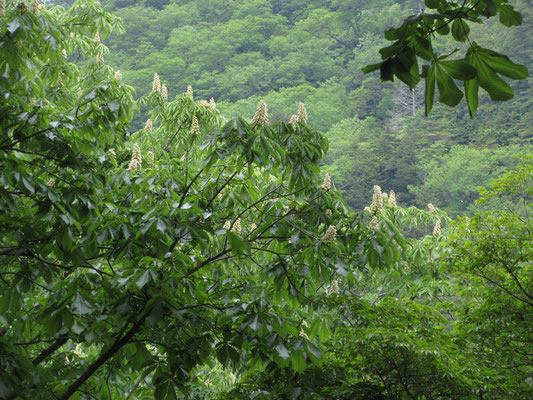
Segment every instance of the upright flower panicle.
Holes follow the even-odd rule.
[[[95,36],[93,38],[93,42],[98,43],[101,41],[100,38],[99,32],[96,32]]]
[[[241,228],[241,222],[240,218],[238,218],[233,225],[232,229],[231,227],[231,232],[238,234],[241,234],[242,229]]]
[[[142,165],[142,159],[141,152],[140,148],[138,144],[134,144],[132,153],[132,157],[128,168],[128,171],[134,171],[140,169]]]
[[[213,97],[211,97],[209,103],[209,104],[212,109],[216,109],[216,105],[215,101]]]
[[[200,104],[204,110],[205,109],[208,107],[209,107],[209,103],[205,100],[202,99],[200,102]]]
[[[390,190],[389,199],[389,205],[393,207],[396,207],[397,205],[395,192],[394,190]]]
[[[338,280],[334,279],[335,280],[332,280],[329,292],[329,295],[338,295],[339,293],[339,289]]]
[[[116,159],[116,153],[114,148],[110,148],[108,151],[109,156],[114,159]]]
[[[325,241],[334,241],[336,237],[336,227],[332,225],[330,225],[323,237],[322,240]]]
[[[152,91],[152,93],[156,93],[160,92],[161,88],[160,79],[158,74],[156,73],[154,73]]]
[[[61,88],[62,86],[63,88],[63,82],[61,73],[58,75],[57,86]]]
[[[231,227],[231,222],[230,220],[226,220],[224,225],[223,228],[227,230],[229,230]]]
[[[236,380],[236,376],[231,372],[229,375],[231,383],[231,384],[235,384]]]
[[[289,121],[289,122],[294,129],[296,129],[297,125],[297,116],[293,114],[290,118]]]
[[[64,58],[67,59],[68,57],[66,49],[63,49],[62,52],[61,52]]]
[[[299,333],[299,336],[307,340],[309,340],[309,338],[307,334],[306,333],[303,328],[302,328]]]
[[[117,70],[114,75],[115,80],[120,81],[122,80],[122,74],[120,70]]]
[[[40,4],[38,0],[32,0],[30,8],[30,11],[37,16],[40,16]]]
[[[6,4],[5,0],[0,0],[0,16],[4,16],[5,14],[5,8]]]
[[[192,99],[194,98],[194,94],[193,89],[191,85],[189,85],[187,86],[187,90],[186,92],[190,97]]]
[[[327,209],[325,212],[326,215],[328,216],[332,216],[332,211],[331,209]]]
[[[376,216],[373,216],[370,223],[369,228],[370,230],[377,231],[379,226],[378,225],[378,220]]]
[[[383,202],[382,193],[380,186],[376,185],[374,185],[373,193],[372,210],[374,212],[380,212],[382,209]]]
[[[164,85],[162,85],[161,90],[161,94],[163,99],[166,101],[168,100],[168,90],[166,86]]]
[[[152,151],[148,151],[147,154],[148,165],[150,166],[154,166],[154,153]]]
[[[383,191],[382,196],[383,199],[388,201],[389,199],[388,195],[385,191],[384,193]]]
[[[326,191],[330,190],[331,186],[331,179],[329,173],[326,173],[322,184],[322,189]]]
[[[307,124],[307,113],[303,102],[299,102],[298,109],[298,115],[297,120],[298,122],[302,122],[303,124]]]
[[[49,187],[55,187],[56,182],[54,178],[50,178],[47,183],[46,185]]]
[[[428,208],[431,213],[435,213],[436,211],[436,209],[432,203],[428,203],[427,208],[428,206]]]
[[[151,132],[153,128],[153,124],[150,118],[145,122],[145,124],[144,129]]]
[[[104,58],[102,54],[98,54],[96,60],[98,63],[102,63],[104,62]]]
[[[441,227],[440,220],[438,220],[435,225],[434,227],[433,234],[435,236],[437,236],[441,234]]]
[[[269,121],[268,115],[268,111],[267,106],[264,100],[261,100],[256,111],[256,112],[251,121],[251,125],[253,126],[258,125],[268,125]]]
[[[196,135],[197,135],[200,133],[199,122],[197,117],[195,116],[193,116],[190,130],[191,134]]]

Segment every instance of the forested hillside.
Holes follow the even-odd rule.
[[[264,99],[268,106],[271,120],[289,120],[300,100],[306,103],[310,124],[325,133],[330,142],[325,167],[351,206],[358,210],[368,205],[368,194],[374,184],[395,190],[401,204],[421,206],[431,201],[454,215],[480,209],[474,205],[478,187],[488,185],[492,179],[517,163],[516,153],[527,151],[532,144],[533,104],[532,78],[512,84],[516,94],[514,99],[505,103],[491,103],[487,96],[482,96],[476,117],[471,120],[464,104],[453,110],[443,105],[436,107],[428,118],[424,116],[423,86],[411,91],[401,84],[381,84],[377,72],[366,76],[360,69],[379,60],[378,50],[385,42],[383,32],[414,11],[426,9],[423,1],[303,0],[150,0],[132,1],[108,0],[101,3],[124,20],[127,35],[106,39],[112,53],[105,61],[122,71],[125,81],[134,86],[139,96],[150,90],[150,77],[156,70],[169,88],[171,97],[183,92],[190,84],[199,98],[214,98],[223,115],[229,119],[241,114],[251,118],[260,99]],[[524,18],[522,26],[508,29],[492,21],[482,26],[472,26],[472,40],[509,55],[516,62],[531,66],[531,43],[533,39],[533,2],[529,0],[512,1]],[[465,50],[448,36],[437,35],[437,50],[450,52],[455,48]]]

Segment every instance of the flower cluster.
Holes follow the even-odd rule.
[[[98,54],[96,60],[98,63],[102,63],[104,62],[104,58],[102,54]]]
[[[335,280],[332,280],[329,292],[329,295],[338,295],[339,293],[339,289],[338,280],[334,279]]]
[[[187,90],[186,92],[190,97],[192,99],[194,98],[194,94],[193,89],[191,85],[189,85],[187,86]]]
[[[197,135],[200,133],[199,122],[197,117],[195,116],[193,116],[190,130],[191,134],[196,135]]]
[[[334,241],[336,237],[336,227],[332,225],[330,225],[323,237],[322,240],[325,241]]]
[[[5,0],[0,0],[0,16],[4,16],[5,14],[5,10],[6,4]]]
[[[371,230],[377,231],[378,229],[378,220],[376,216],[373,216],[370,223],[369,228]]]
[[[428,206],[428,208],[431,213],[435,213],[436,211],[436,209],[432,203],[428,203],[427,208]]]
[[[217,108],[216,107],[216,104],[214,99],[215,98],[211,97],[209,103],[210,107],[213,109]]]
[[[395,192],[394,190],[390,190],[389,199],[389,205],[392,207],[396,207],[397,205]]]
[[[161,87],[159,75],[156,73],[154,73],[153,83],[152,88],[152,93],[157,93],[161,91]]]
[[[93,40],[93,42],[97,43],[100,42],[100,36],[98,32],[97,32],[94,37]]]
[[[153,166],[154,164],[154,153],[152,151],[148,151],[147,154],[148,164],[149,166]]]
[[[168,90],[166,86],[164,85],[162,85],[161,90],[161,94],[163,99],[166,101],[168,100]]]
[[[289,121],[289,122],[295,130],[297,126],[297,116],[293,114],[290,118]]]
[[[153,124],[150,118],[145,122],[145,124],[144,129],[148,131],[152,131],[153,127]]]
[[[267,106],[264,100],[261,100],[259,104],[256,112],[251,121],[251,125],[253,126],[258,125],[268,125],[269,121],[268,115]]]
[[[331,186],[331,179],[329,174],[327,173],[326,172],[322,185],[322,189],[326,191],[330,190]]]
[[[61,53],[62,53],[62,54],[65,59],[68,57],[66,49],[63,49]]]
[[[140,169],[142,165],[142,159],[141,152],[140,148],[138,144],[134,144],[133,150],[132,152],[132,156],[128,169],[128,171],[134,171]]]
[[[114,75],[115,80],[120,81],[122,80],[122,74],[120,70],[117,70]]]
[[[116,159],[116,153],[114,148],[110,148],[108,151],[108,153],[110,156],[111,157],[114,159]]]
[[[62,75],[60,74],[58,75],[57,86],[61,88],[62,86],[63,88],[63,82]]]
[[[41,5],[39,1],[37,0],[32,0],[30,8],[30,11],[37,16],[41,15],[40,14]]]
[[[299,102],[298,109],[298,115],[297,120],[298,122],[302,122],[303,124],[307,124],[307,113],[303,102]]]
[[[56,182],[54,178],[50,178],[47,183],[46,185],[49,187],[55,187]]]
[[[372,207],[371,208],[374,213],[378,213],[382,210],[383,202],[382,194],[380,186],[376,185],[374,185],[374,191],[373,196]]]
[[[302,328],[299,333],[299,336],[307,340],[309,340],[309,338],[307,334],[306,333],[303,328]]]
[[[436,236],[437,236],[441,234],[441,225],[439,219],[434,226],[433,235]]]
[[[231,227],[231,232],[238,234],[241,234],[241,223],[240,218],[238,218],[233,225],[232,229]]]

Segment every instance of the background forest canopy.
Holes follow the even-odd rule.
[[[288,120],[299,101],[305,102],[311,125],[326,134],[331,145],[323,166],[354,210],[368,206],[368,196],[374,184],[396,191],[400,204],[422,206],[431,202],[453,215],[470,214],[481,209],[474,204],[480,186],[488,186],[493,179],[517,164],[516,154],[532,149],[533,102],[532,79],[511,82],[516,97],[508,102],[491,102],[486,94],[481,95],[479,109],[474,119],[469,118],[464,101],[454,110],[439,104],[428,117],[424,117],[424,92],[422,83],[411,92],[403,83],[381,83],[377,73],[366,75],[360,71],[364,66],[377,62],[380,48],[387,44],[382,33],[407,16],[425,10],[422,0],[290,0],[145,0],[139,1],[107,0],[101,2],[107,9],[123,19],[126,29],[126,36],[111,36],[105,40],[111,51],[105,62],[122,70],[125,81],[134,86],[139,96],[149,91],[153,73],[158,72],[173,97],[192,85],[197,96],[207,99],[214,97],[223,116],[229,119],[239,116],[252,117],[259,99],[266,99],[271,121]],[[531,66],[533,33],[533,1],[517,0],[511,2],[524,18],[520,27],[505,28],[494,18],[481,25],[471,24],[471,40],[508,55],[517,63]],[[444,55],[456,48],[463,53],[467,46],[452,40],[451,36],[437,36],[433,47]],[[136,117],[134,126],[139,128],[145,119],[145,114]],[[73,1],[55,1],[59,4],[69,4]]]

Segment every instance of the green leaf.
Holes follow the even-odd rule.
[[[514,26],[518,26],[522,24],[522,15],[518,12],[514,10],[513,6],[506,4],[498,5],[499,17],[500,22],[505,26],[509,27]]]
[[[452,107],[456,106],[460,102],[463,97],[462,91],[460,91],[450,75],[446,73],[445,69],[440,66],[440,63],[436,63],[435,73],[437,86],[439,90],[439,101],[447,105]]]
[[[293,369],[297,372],[301,372],[305,370],[307,365],[307,363],[302,350],[297,350],[291,353],[291,361]]]
[[[279,341],[275,348],[279,355],[279,356],[285,360],[286,360],[290,357],[290,353],[283,343],[284,342]]]
[[[147,270],[137,279],[136,284],[139,289],[142,289],[150,280],[150,272],[151,271]]]
[[[469,26],[467,22],[460,18],[456,19],[452,24],[451,30],[453,38],[458,41],[463,42],[467,40],[470,30]]]
[[[72,310],[74,314],[83,315],[88,314],[92,312],[91,304],[84,298],[79,294],[77,294],[74,302],[72,305]]]
[[[464,86],[466,97],[466,101],[468,106],[470,117],[472,118],[476,111],[478,106],[478,90],[479,86],[477,78],[470,80],[464,82]]]
[[[156,387],[154,393],[154,398],[159,400],[176,400],[177,398],[175,390],[174,385],[170,378],[158,383],[160,384],[156,383]]]
[[[426,75],[425,82],[425,114],[426,116],[430,113],[433,106],[436,80],[436,74],[435,72],[436,68],[434,62],[429,69]]]
[[[249,242],[240,237],[241,236],[232,232],[228,232],[227,236],[228,236],[229,243],[232,250],[237,256],[241,256],[246,252],[250,252],[251,248]]]
[[[439,61],[439,65],[443,67],[450,76],[455,79],[462,80],[468,80],[472,79],[476,77],[476,71],[474,67],[467,62],[463,60],[448,60],[444,61]]]
[[[430,9],[436,9],[438,8],[440,4],[440,0],[424,0],[425,5]]]

